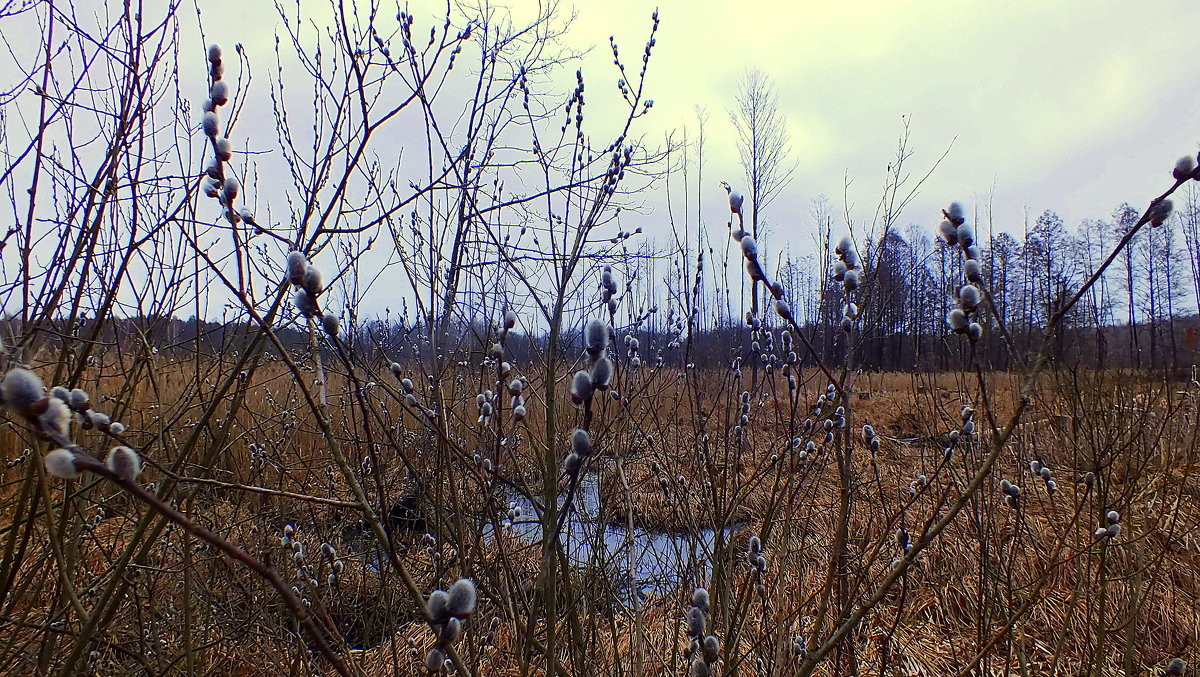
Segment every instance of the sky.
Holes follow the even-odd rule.
[[[1105,216],[1124,199],[1142,206],[1169,185],[1173,160],[1196,149],[1200,136],[1200,63],[1188,56],[1200,33],[1200,2],[981,2],[957,1],[792,2],[769,6],[708,2],[661,4],[662,25],[650,86],[664,128],[690,120],[694,103],[712,110],[710,172],[735,177],[737,160],[732,127],[727,121],[731,87],[745,68],[758,67],[776,82],[798,164],[795,179],[768,215],[782,232],[805,225],[806,201],[824,192],[841,205],[845,177],[852,181],[855,210],[868,219],[901,129],[901,116],[910,115],[914,168],[925,169],[953,143],[949,155],[925,185],[908,218],[935,226],[938,208],[950,200],[986,201],[992,191],[998,228],[1020,230],[1025,211],[1057,210],[1071,225],[1084,218]],[[578,40],[597,39],[634,22],[643,3],[619,1],[581,5]]]
[[[661,22],[646,89],[656,106],[641,128],[648,143],[695,122],[697,105],[708,110],[707,174],[714,177],[710,199],[719,207],[721,178],[741,185],[734,129],[728,118],[736,82],[748,68],[758,68],[775,83],[788,128],[796,170],[792,182],[765,214],[775,232],[808,240],[810,201],[827,194],[840,215],[850,197],[852,219],[869,219],[907,115],[914,172],[921,175],[949,148],[949,154],[922,189],[905,220],[935,227],[940,207],[954,199],[981,205],[991,199],[997,228],[1020,232],[1025,215],[1053,208],[1070,224],[1107,215],[1124,200],[1141,207],[1170,183],[1169,171],[1178,155],[1196,152],[1200,138],[1200,62],[1193,57],[1200,30],[1200,3],[1178,0],[1154,2],[996,1],[955,0],[735,3],[700,0],[672,0],[655,5],[637,0],[562,3],[577,15],[565,43],[587,53],[578,63],[593,88],[616,82],[607,42],[614,35],[628,58],[636,58],[648,34],[650,12],[657,6]],[[242,42],[251,57],[265,63],[272,54],[277,19],[270,3],[210,0],[201,3],[210,35],[219,32],[224,43]],[[445,6],[438,2],[412,2],[407,8],[425,24]],[[536,3],[508,2],[515,17],[530,16]],[[613,88],[591,96],[590,106],[602,105],[616,98]],[[574,84],[573,67],[560,74],[560,90],[567,93]],[[325,3],[302,0],[303,9],[320,13]],[[650,235],[656,231],[652,212],[645,225]]]
[[[830,196],[836,231],[845,229],[844,212],[857,225],[870,220],[906,119],[910,127],[910,166],[919,177],[947,154],[900,220],[936,229],[940,208],[957,199],[972,207],[992,202],[996,229],[1020,233],[1024,219],[1053,208],[1070,224],[1106,216],[1124,200],[1140,207],[1171,184],[1170,171],[1177,156],[1197,151],[1200,134],[1200,60],[1194,59],[1200,31],[1200,2],[1180,0],[1146,2],[1013,0],[986,2],[952,0],[732,3],[707,0],[670,0],[655,4],[634,0],[560,2],[563,12],[577,14],[564,43],[585,54],[553,75],[549,87],[565,98],[575,85],[575,68],[581,68],[589,85],[589,110],[599,121],[620,110],[608,41],[614,35],[627,59],[636,62],[649,32],[651,12],[657,7],[661,23],[645,89],[655,106],[640,126],[641,141],[653,147],[688,125],[694,137],[697,105],[708,112],[704,217],[723,226],[726,216],[721,179],[742,187],[734,126],[728,121],[736,83],[748,68],[757,68],[774,82],[791,141],[794,178],[763,214],[777,240],[802,245],[812,240],[811,202],[819,195]],[[180,40],[183,50],[201,53],[204,43],[241,44],[259,79],[248,94],[250,110],[269,110],[265,80],[273,75],[278,15],[274,2],[242,0],[197,0],[199,23],[187,8]],[[237,130],[256,148],[268,151],[255,159],[265,177],[284,167],[269,151],[276,144],[273,119],[246,114]],[[641,212],[623,227],[643,227],[648,237],[667,237],[665,203],[651,194]],[[418,34],[444,13],[445,3],[420,0],[403,6],[417,18]],[[327,0],[295,0],[317,28],[331,10]],[[533,16],[537,3],[515,0],[505,4],[516,19]],[[7,39],[16,54],[42,46],[23,43],[14,29]],[[391,131],[381,144],[401,148],[415,140]],[[103,11],[100,0],[80,1],[78,11]],[[394,21],[395,6],[381,8],[379,22]],[[203,70],[196,69],[197,91],[203,92]]]

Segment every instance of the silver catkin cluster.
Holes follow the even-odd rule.
[[[1161,672],[1162,677],[1183,677],[1185,670],[1185,664],[1183,660],[1179,658],[1173,658],[1168,664],[1162,673]]]
[[[389,366],[389,370],[395,379],[399,382],[404,395],[404,401],[406,406],[413,409],[417,409],[419,405],[413,380],[405,374],[402,366],[396,362],[391,362]]]
[[[753,578],[755,582],[756,590],[760,596],[765,596],[765,587],[762,580],[767,568],[767,561],[762,549],[762,544],[760,538],[756,535],[751,535],[747,541],[746,560],[750,567]]]
[[[664,503],[669,506],[674,504],[674,497],[671,483],[667,477],[662,467],[656,461],[652,461],[651,465],[652,473],[658,480],[659,486],[664,498]]]
[[[751,397],[748,391],[743,390],[739,397],[739,418],[733,429],[734,434],[739,442],[745,441],[745,431],[749,424],[750,420],[749,416],[751,407],[750,401]]]
[[[627,363],[629,367],[636,370],[641,367],[642,362],[639,354],[640,346],[640,342],[638,338],[632,334],[626,334],[624,338],[624,343],[627,350]]]
[[[687,627],[687,634],[691,641],[691,660],[688,673],[689,677],[708,677],[713,674],[713,665],[720,659],[721,643],[715,634],[708,633],[710,598],[706,588],[698,587],[693,592],[686,619]]]
[[[1189,180],[1200,181],[1200,169],[1197,165],[1200,155],[1196,157],[1186,155],[1179,158],[1172,169],[1172,176],[1180,184]],[[1152,227],[1161,226],[1170,216],[1173,211],[1173,202],[1168,198],[1159,198],[1152,202],[1146,217]]]
[[[809,417],[800,424],[804,433],[810,434],[819,428],[819,432],[824,436],[819,444],[810,441],[798,460],[804,461],[808,456],[820,454],[826,446],[834,441],[834,430],[842,428],[847,425],[844,406],[832,407],[838,397],[835,385],[829,382],[824,392],[819,395]],[[793,449],[798,449],[800,437],[793,439]]]
[[[947,322],[954,333],[966,335],[972,343],[979,340],[983,332],[982,325],[976,320],[981,298],[982,272],[982,266],[974,229],[966,222],[964,209],[961,203],[954,202],[942,212],[945,218],[939,226],[940,235],[947,245],[960,251],[963,259],[963,272],[966,282],[956,292],[957,307],[951,310],[947,317]]]
[[[929,484],[929,477],[923,473],[918,475],[915,479],[911,481],[908,490],[909,494],[914,497],[921,493]]]
[[[72,418],[83,430],[96,430],[119,438],[125,431],[125,427],[106,414],[93,409],[89,394],[84,389],[55,386],[48,394],[40,377],[33,371],[20,367],[8,370],[0,382],[0,403],[28,421],[44,439],[59,443],[70,442]],[[106,466],[119,480],[134,481],[141,472],[140,456],[130,447],[121,445],[111,449],[106,459]],[[58,448],[48,453],[42,460],[48,474],[64,479],[75,479],[82,473],[76,451],[68,448]]]
[[[1019,509],[1022,492],[1021,488],[1017,485],[1012,483],[1006,479],[1000,480],[1000,489],[1003,496],[1005,505],[1015,510]]]
[[[341,557],[337,549],[331,543],[323,542],[320,547],[323,558],[324,565],[328,567],[327,582],[330,586],[338,586],[345,569],[345,562]]]
[[[1057,492],[1057,486],[1050,468],[1035,460],[1029,462],[1029,470],[1034,476],[1042,480],[1048,493],[1052,495]]]
[[[731,227],[731,235],[738,243],[744,258],[746,271],[752,281],[763,283],[775,299],[775,310],[786,321],[792,321],[792,311],[789,304],[784,299],[784,289],[780,283],[771,279],[761,261],[759,247],[754,237],[744,230],[743,209],[744,197],[725,182],[721,183],[728,194],[731,214],[737,216],[738,224],[736,228]],[[752,322],[757,322],[757,318],[751,318]]]
[[[280,544],[289,550],[289,556],[293,565],[297,584],[293,586],[293,592],[306,604],[310,603],[305,591],[314,591],[319,588],[320,584],[315,566],[310,567],[308,547],[292,524],[286,524],[283,529],[283,533]]]
[[[322,314],[319,304],[319,295],[325,291],[323,275],[317,267],[311,264],[302,252],[294,250],[289,253],[286,260],[287,281],[297,288],[292,301],[297,309],[305,318],[319,318],[323,328],[333,339],[337,337],[339,329],[339,322],[337,316],[330,313]]]
[[[788,386],[790,392],[794,392],[798,386],[795,370],[800,367],[798,356],[794,349],[792,335],[790,330],[784,329],[780,334],[781,347],[784,354],[783,360],[784,364],[784,373],[786,377]]]
[[[513,377],[513,365],[505,359],[509,333],[516,327],[518,317],[512,309],[506,309],[503,315],[496,343],[491,346],[487,360],[494,365],[497,378],[496,385],[498,393],[502,393],[506,388],[510,399],[510,408],[513,421],[518,422],[523,421],[527,414],[524,392],[528,384],[525,377]],[[484,412],[481,410],[481,424]]]
[[[879,436],[871,424],[864,424],[862,431],[863,442],[866,444],[873,454],[878,453],[881,445]]]
[[[971,406],[964,406],[961,410],[960,415],[962,422],[960,430],[962,436],[969,438],[973,435],[975,431],[974,415],[975,411]]]
[[[527,414],[527,410],[525,405],[524,392],[527,386],[527,381],[522,377],[520,378],[513,378],[508,385],[508,391],[511,399],[510,404],[512,408],[512,414],[514,421],[518,422],[524,419]]]
[[[752,325],[750,351],[752,355],[757,357],[761,367],[770,375],[779,364],[780,359],[775,350],[774,334],[768,329],[761,325],[752,314],[748,313],[748,324]],[[785,319],[791,315],[784,315]]]
[[[225,217],[230,224],[235,226],[243,222],[261,231],[252,211],[244,207],[238,209],[237,202],[241,187],[238,179],[227,175],[224,164],[232,159],[232,150],[228,134],[221,134],[219,109],[230,102],[229,84],[223,79],[224,69],[222,49],[216,44],[208,46],[209,73],[211,82],[208,98],[204,102],[201,128],[213,149],[213,159],[206,170],[200,189],[209,197],[216,199],[223,209]]]
[[[592,319],[586,323],[584,330],[584,352],[590,364],[590,370],[580,370],[574,374],[570,388],[570,396],[573,403],[578,406],[589,407],[595,392],[605,392],[609,391],[614,373],[614,365],[605,352],[609,344],[611,330],[608,324],[598,319]]]
[[[489,389],[477,395],[476,403],[479,413],[477,422],[481,425],[485,426],[490,423],[494,410],[493,400],[494,396],[493,391]]]
[[[842,238],[835,247],[834,251],[836,258],[832,267],[832,275],[835,280],[842,283],[845,299],[843,306],[843,316],[840,322],[840,328],[847,333],[852,331],[859,316],[859,310],[857,304],[853,301],[855,293],[860,286],[862,273],[860,260],[851,238],[847,236]]]
[[[514,525],[519,523],[524,513],[523,508],[515,500],[509,502],[505,518],[502,520],[501,525],[505,530],[512,529]]]
[[[475,584],[470,579],[461,578],[446,590],[439,589],[432,592],[426,602],[427,620],[436,627],[435,643],[426,656],[425,667],[431,673],[438,673],[445,669],[447,652],[451,646],[462,634],[462,625],[475,611],[477,603],[477,592]]]
[[[605,265],[602,270],[601,277],[601,283],[602,291],[601,298],[611,318],[616,315],[618,304],[618,290],[611,265]]]
[[[1117,510],[1109,510],[1104,516],[1104,525],[1095,530],[1094,535],[1098,538],[1116,539],[1122,532],[1121,515]]]

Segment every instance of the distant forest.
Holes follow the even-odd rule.
[[[1140,214],[1128,203],[1115,210],[1111,220],[1086,220],[1071,232],[1055,212],[1047,210],[1030,223],[1020,239],[1005,232],[979,233],[984,282],[996,311],[980,314],[986,330],[976,345],[948,330],[945,317],[955,303],[955,286],[963,281],[962,262],[929,227],[912,225],[902,233],[892,228],[876,241],[865,237],[863,293],[859,295],[861,318],[849,336],[839,328],[844,304],[839,285],[830,278],[831,255],[779,256],[778,277],[788,291],[797,320],[827,364],[842,364],[850,342],[856,345],[854,368],[876,371],[937,371],[960,368],[964,352],[973,349],[986,369],[1006,370],[1039,346],[1047,317],[1091,275]],[[1054,339],[1052,361],[1067,366],[1185,371],[1200,361],[1200,208],[1194,189],[1164,227],[1144,229],[1119,255],[1104,277],[1074,306]],[[780,362],[778,335],[759,335],[759,354],[754,354],[755,339],[746,321],[748,282],[738,265],[724,265],[721,252],[710,246],[706,253],[717,261],[696,268],[696,255],[690,248],[654,253],[647,249],[615,262],[618,271],[633,272],[613,324],[619,333],[638,337],[644,366],[727,366],[740,356],[744,364]],[[255,333],[250,325],[165,317],[137,317],[95,327],[85,318],[59,331],[99,342],[95,354],[125,355],[147,348],[177,357],[200,352],[207,355],[240,350]],[[429,355],[428,318],[407,320],[350,318],[346,336],[355,351],[376,351],[379,359],[396,360]],[[482,357],[495,331],[497,291],[463,294],[458,320],[442,342],[456,363]],[[509,338],[509,355],[520,363],[546,348],[537,331]],[[283,345],[299,349],[310,342],[307,333],[292,325],[276,329]],[[593,312],[580,308],[573,315],[575,341],[559,359],[577,358],[582,324]],[[827,223],[813,229],[816,249],[832,250]],[[764,299],[756,313],[768,330],[780,324]],[[798,350],[798,360],[812,366],[812,357]]]

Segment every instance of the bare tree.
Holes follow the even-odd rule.
[[[757,240],[760,236],[759,227],[760,213],[790,183],[796,164],[790,158],[790,138],[774,84],[761,70],[753,68],[747,70],[736,86],[735,107],[730,113],[730,118],[737,131],[740,162],[744,171],[750,204],[751,233]]]

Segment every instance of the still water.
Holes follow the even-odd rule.
[[[682,586],[690,586],[708,578],[708,569],[716,533],[712,528],[695,531],[662,531],[635,527],[632,533],[625,524],[605,523],[600,519],[600,477],[596,472],[582,475],[573,501],[574,506],[560,536],[570,562],[584,568],[596,568],[605,572],[620,596],[634,604],[646,595],[668,593]],[[514,492],[508,498],[511,505],[520,508],[520,516],[504,524],[516,538],[533,543],[541,541],[542,531],[532,502]],[[484,532],[484,538],[491,538],[493,530],[489,525]],[[725,541],[730,537],[731,527],[724,530]],[[560,498],[560,506],[565,500],[565,495]]]

